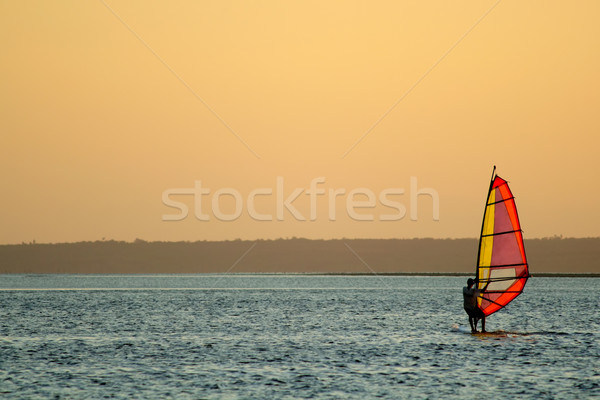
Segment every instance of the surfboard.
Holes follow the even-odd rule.
[[[461,326],[457,324],[453,324],[451,329],[452,331],[463,334],[467,334],[475,336],[490,337],[507,337],[513,335],[509,333],[501,330],[497,331],[480,332],[472,333],[470,327],[466,326]]]

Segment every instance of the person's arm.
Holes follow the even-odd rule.
[[[491,282],[492,281],[488,280],[484,287],[481,289],[476,289],[478,293],[478,294],[484,292],[486,292],[485,291]],[[478,286],[479,282],[479,280],[477,279],[475,279],[475,285]]]

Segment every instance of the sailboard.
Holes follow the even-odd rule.
[[[461,326],[457,324],[453,324],[451,328],[452,331],[461,334],[476,335],[481,336],[498,338],[519,336],[519,334],[511,332],[506,332],[502,330],[495,331],[491,332],[481,332],[473,333],[470,327],[466,326]]]
[[[477,288],[481,291],[477,300],[479,309],[487,316],[503,308],[522,293],[527,281],[530,276],[524,245],[522,232],[514,197],[509,187],[508,182],[495,174],[496,166],[494,168],[486,202],[479,244],[478,256],[476,272],[477,282]]]

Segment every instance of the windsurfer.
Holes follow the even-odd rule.
[[[477,325],[479,320],[483,321],[482,322],[482,332],[485,333],[485,315],[482,310],[478,307],[477,300],[478,296],[487,288],[488,283],[485,288],[481,289],[474,288],[473,286],[475,282],[471,277],[467,281],[467,286],[463,288],[464,308],[467,313],[469,317],[469,321],[472,333],[477,333]]]

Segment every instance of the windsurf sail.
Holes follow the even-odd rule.
[[[476,274],[477,278],[477,287],[482,291],[478,299],[478,306],[486,316],[491,314],[506,306],[522,292],[529,277],[529,272],[523,240],[522,232],[513,195],[506,181],[495,174],[495,165],[486,203],[480,239]]]

